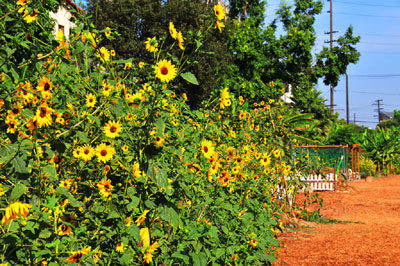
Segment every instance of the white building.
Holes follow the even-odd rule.
[[[72,21],[71,23],[71,18],[73,17],[73,13],[70,11],[73,9],[79,11],[83,10],[80,8],[70,0],[61,0],[60,3],[59,9],[58,9],[57,13],[50,12],[50,17],[54,19],[55,19],[56,23],[55,24],[55,34],[61,29],[67,39],[68,39],[69,36],[72,28],[76,26]]]

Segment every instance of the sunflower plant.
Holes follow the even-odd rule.
[[[152,35],[144,44],[154,61],[114,60],[112,50],[99,46],[99,40],[112,36],[113,30],[96,31],[88,22],[84,14],[76,13],[82,21],[67,40],[60,31],[55,38],[42,26],[40,36],[49,36],[49,42],[29,51],[21,66],[17,64],[13,53],[2,54],[0,105],[0,181],[1,244],[0,262],[12,265],[63,265],[68,264],[105,265],[263,265],[272,263],[278,243],[276,238],[281,214],[289,209],[297,187],[289,151],[292,141],[289,127],[281,113],[281,104],[272,100],[251,104],[241,97],[235,99],[227,87],[216,90],[215,95],[198,110],[193,110],[188,106],[186,94],[178,94],[174,81],[180,77],[196,85],[197,81],[192,73],[184,71],[184,65],[190,62],[190,55],[185,54],[185,36],[170,22],[168,33],[162,39]],[[6,2],[10,12],[0,18],[3,36],[6,23],[30,23],[22,16],[14,16],[18,5]],[[220,6],[215,6],[215,20],[207,30],[222,30],[224,14]],[[169,49],[179,49],[182,53],[181,59],[169,58]],[[163,45],[166,38],[173,38],[173,45],[167,49]],[[195,45],[201,46],[206,34],[199,34]],[[39,25],[47,17],[40,15],[35,23]],[[6,46],[13,51],[16,42]],[[53,1],[42,1],[44,7]]]

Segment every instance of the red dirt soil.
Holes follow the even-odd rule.
[[[312,223],[304,223],[312,228],[302,226],[299,231],[285,230],[279,237],[281,244],[278,254],[278,259],[274,264],[275,266],[292,265],[298,266],[303,265],[311,266],[320,265],[356,266],[391,265],[400,265],[400,176],[390,176],[392,177],[376,178],[371,182],[359,181],[350,182],[347,191],[337,192],[319,192],[324,201],[324,205],[321,211],[321,215],[327,218],[343,221],[360,222],[358,223],[322,224]]]

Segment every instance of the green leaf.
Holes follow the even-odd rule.
[[[42,168],[42,169],[46,175],[47,179],[48,177],[50,181],[54,181],[58,179],[57,172],[57,171],[54,165],[48,165]]]
[[[179,216],[175,210],[173,208],[169,207],[162,207],[158,209],[160,216],[161,219],[170,223],[170,225],[176,229],[177,229],[180,221]]]
[[[120,216],[116,211],[112,210],[109,214],[106,219],[108,220],[109,219],[115,219],[120,218]]]
[[[131,260],[132,258],[130,254],[129,256],[129,254],[125,252],[122,256],[123,257],[121,257],[118,259],[121,265],[130,265]]]
[[[72,207],[78,208],[82,206],[83,204],[75,199],[73,195],[64,187],[58,187],[55,192],[56,192],[56,194],[65,196],[66,197],[67,197]]]
[[[186,72],[181,74],[181,77],[190,83],[197,85],[199,85],[198,81],[194,74],[190,72]]]
[[[21,196],[26,192],[28,188],[23,184],[17,184],[13,189],[10,196],[10,201],[14,201],[18,200],[20,196]]]
[[[26,163],[25,162],[21,157],[18,156],[14,158],[13,157],[12,161],[11,161],[14,168],[15,172],[23,174],[27,174],[29,173],[29,169],[26,167]]]
[[[78,134],[77,135],[80,140],[84,143],[89,143],[89,140],[84,132],[80,131],[76,133]]]
[[[205,266],[207,263],[207,258],[205,253],[201,252],[198,254],[196,254],[192,253],[191,256],[193,261],[193,265],[196,266]]]

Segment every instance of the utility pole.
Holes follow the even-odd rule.
[[[348,76],[346,72],[346,112],[347,124],[349,124],[349,93],[348,80]]]
[[[333,44],[333,13],[332,4],[333,0],[330,0],[330,49],[332,52]],[[332,113],[334,113],[334,89],[332,83],[330,87],[331,106]]]
[[[330,39],[329,41],[325,41],[325,43],[329,42],[330,44],[330,50],[334,49],[333,48],[333,41],[334,43],[333,37],[333,33],[339,32],[337,31],[333,31],[333,0],[328,0],[330,3],[330,11],[328,11],[330,14],[330,30],[329,32],[325,32],[325,34],[329,34],[330,35]],[[330,85],[330,105],[332,113],[334,113],[334,89],[333,85]]]
[[[381,103],[383,100],[381,99],[379,99],[374,102],[377,102],[377,104],[373,104],[373,105],[377,105],[378,108],[374,110],[378,112],[378,119],[379,123],[381,120],[381,116],[380,114],[383,108],[381,108]]]

